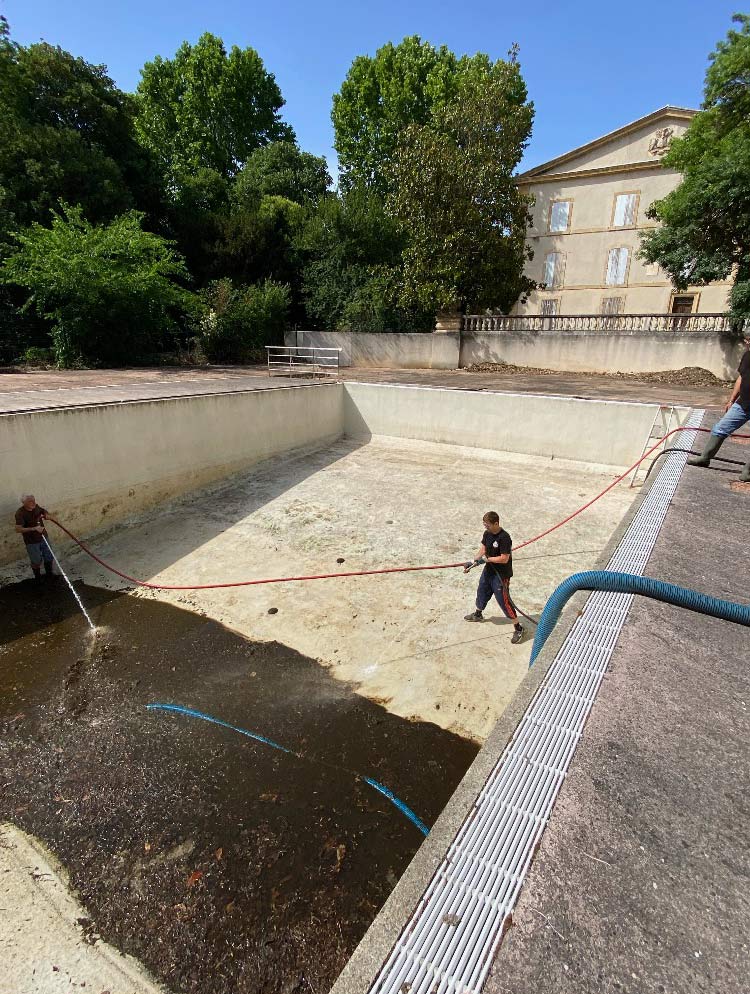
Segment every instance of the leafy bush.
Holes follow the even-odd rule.
[[[343,308],[338,325],[339,330],[358,332],[431,332],[434,325],[435,317],[434,311],[417,306],[405,307],[397,304],[397,295],[400,278],[400,272],[383,268],[379,271],[375,271],[367,281],[355,289]]]
[[[201,294],[206,310],[199,323],[198,345],[211,362],[241,362],[265,360],[264,346],[282,343],[290,302],[290,294],[288,286],[267,280],[261,284],[246,286],[235,286],[228,278],[211,283]]]
[[[37,224],[14,236],[18,246],[0,268],[0,281],[32,290],[25,307],[32,307],[51,324],[51,338],[57,364],[64,367],[89,363],[113,365],[137,362],[142,354],[163,349],[177,332],[176,317],[190,308],[192,296],[173,280],[188,277],[182,260],[165,239],[141,229],[142,214],[131,210],[105,225],[93,225],[84,218],[81,208],[63,205],[48,229]]]
[[[53,349],[34,346],[26,348],[21,359],[24,363],[29,365],[46,367],[54,365],[55,359]]]

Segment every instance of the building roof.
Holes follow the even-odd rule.
[[[690,121],[698,112],[698,110],[667,105],[655,111],[592,141],[586,143],[520,174],[516,177],[517,181],[529,180],[557,169],[583,154],[607,144],[618,138],[663,119],[680,119],[684,121]]]

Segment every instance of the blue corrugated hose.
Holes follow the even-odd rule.
[[[532,666],[555,626],[566,603],[573,594],[581,590],[590,590],[642,595],[663,602],[745,626],[750,628],[750,606],[723,600],[666,582],[632,574],[602,570],[594,570],[574,574],[561,583],[548,600],[539,621],[532,648],[529,667]]]

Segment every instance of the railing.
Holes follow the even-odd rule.
[[[743,330],[743,323],[724,314],[661,314],[626,314],[612,315],[592,314],[570,315],[527,315],[507,316],[465,315],[462,320],[462,331],[487,333],[498,332],[630,332],[698,332],[737,333]],[[744,320],[744,330],[750,329],[750,320]]]
[[[307,347],[299,346],[266,346],[268,371],[269,376],[331,377],[338,378],[340,369],[340,348]]]

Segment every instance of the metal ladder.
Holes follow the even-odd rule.
[[[675,406],[661,405],[655,416],[648,436],[640,454],[641,459],[647,451],[657,440],[665,438],[671,430],[673,426],[676,427],[676,411]],[[630,489],[636,486],[638,476],[643,470],[644,476],[646,471],[643,462],[638,462],[631,475],[629,485]],[[659,453],[654,453],[655,458]]]

